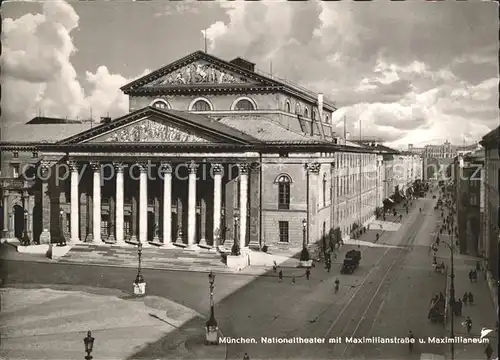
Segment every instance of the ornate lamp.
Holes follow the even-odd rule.
[[[90,360],[94,358],[91,355],[95,338],[91,336],[91,331],[89,330],[86,337],[83,339],[85,347],[85,351],[87,355],[85,356],[85,360]]]
[[[307,241],[306,242],[307,232],[307,220],[305,219],[302,220],[303,230],[303,247],[306,247]]]
[[[140,241],[138,244],[138,267],[137,274],[135,280],[133,284],[134,291],[134,295],[141,296],[145,295],[146,285],[144,278],[141,273],[142,248],[142,244]]]
[[[210,315],[209,319],[206,323],[206,345],[216,345],[219,343],[218,334],[218,324],[215,318],[214,311],[213,293],[215,280],[215,274],[211,270],[208,276],[209,278],[210,300]]]
[[[63,218],[64,214],[64,210],[61,209],[60,212],[60,241],[59,246],[63,246],[66,245],[65,235],[64,232],[63,225],[64,223]]]
[[[234,241],[232,249],[232,254],[235,255],[240,255],[239,238],[239,214],[235,214],[234,217]]]
[[[26,246],[30,244],[30,241],[27,230],[28,226],[28,212],[26,209],[24,212],[24,230],[22,240],[22,244]]]

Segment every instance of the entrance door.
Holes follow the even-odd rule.
[[[152,241],[154,236],[155,228],[155,215],[153,211],[148,211],[147,232],[148,231],[147,237],[148,241]]]
[[[13,207],[14,219],[14,237],[21,239],[24,229],[24,210],[20,205],[16,205]]]

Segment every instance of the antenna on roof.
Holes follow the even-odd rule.
[[[346,130],[346,118],[345,114],[343,118],[344,124],[343,124],[344,140],[344,146],[345,144],[347,139],[346,138],[347,133]]]
[[[272,65],[272,59],[270,62],[270,74],[272,77],[273,73],[273,65],[272,67],[273,63]]]
[[[206,30],[207,29],[203,30],[204,38],[204,52],[207,53],[207,37]]]

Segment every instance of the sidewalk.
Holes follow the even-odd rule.
[[[464,292],[472,292],[474,299],[474,305],[463,306],[461,317],[454,316],[454,332],[456,336],[479,338],[482,328],[495,329],[497,319],[495,306],[492,299],[490,290],[483,272],[478,273],[478,283],[471,283],[468,277],[469,271],[475,268],[476,261],[481,259],[465,255],[460,255],[455,250],[454,259],[454,272],[455,296],[456,300],[463,297]],[[455,360],[485,359],[485,344],[454,344]],[[449,266],[450,250],[446,245],[441,244],[437,253],[438,263],[442,261]],[[491,332],[488,337],[494,352],[493,358],[497,357],[498,336],[498,332]],[[470,334],[468,334],[466,329],[462,324],[468,316],[471,318],[473,326]],[[448,337],[451,332],[451,314],[449,311],[446,329]],[[448,358],[451,358],[451,347],[448,347]],[[430,262],[432,262],[432,256],[430,256]],[[446,298],[449,299],[449,291]]]
[[[226,346],[222,344],[215,346],[204,345],[206,318],[193,310],[165,298],[150,296],[135,298],[118,290],[72,286],[49,286],[52,288],[1,288],[2,301],[1,328],[3,334],[0,358],[19,359],[61,359],[70,360],[83,358],[84,351],[83,340],[88,330],[92,330],[92,335],[95,339],[93,355],[95,359],[124,359],[139,358],[162,359],[226,359]]]

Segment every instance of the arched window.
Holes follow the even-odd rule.
[[[167,101],[159,99],[161,100],[156,100],[151,103],[150,106],[155,107],[161,109],[169,109],[170,107]]]
[[[300,115],[301,113],[301,109],[300,104],[297,103],[295,107],[295,114]]]
[[[309,113],[307,108],[304,108],[304,117],[308,118],[309,117]]]
[[[289,101],[287,99],[285,106],[285,110],[287,113],[291,113],[291,106]]]
[[[280,175],[277,180],[278,186],[278,209],[289,209],[290,207],[290,188],[291,180],[289,176],[285,175]]]
[[[326,205],[326,190],[327,184],[326,173],[324,173],[323,178],[322,187],[323,193],[322,191],[323,201],[323,207],[327,206]]]
[[[249,100],[246,99],[242,99],[238,101],[235,106],[235,110],[240,111],[248,111],[255,110],[254,104]]]
[[[196,101],[195,102],[191,107],[191,110],[194,111],[210,111],[212,110],[211,106],[209,102],[203,99],[200,99]]]
[[[327,114],[325,117],[325,123],[329,124],[329,117]]]

